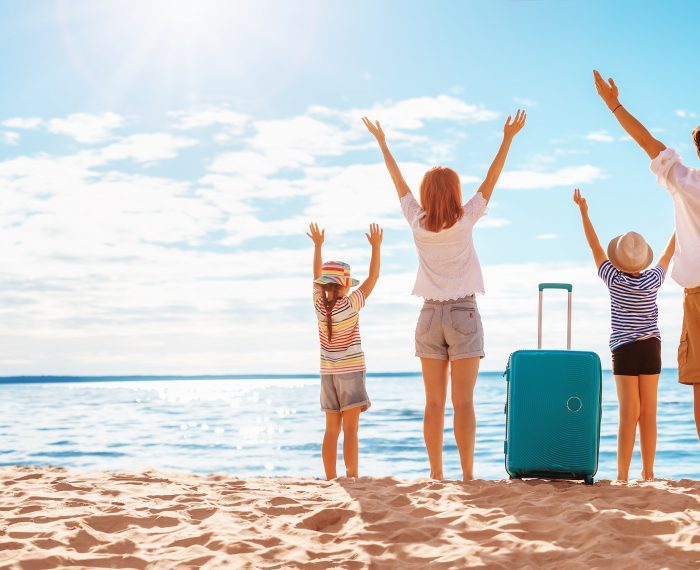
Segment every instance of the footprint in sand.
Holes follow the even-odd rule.
[[[80,553],[88,552],[96,546],[103,545],[107,542],[102,541],[85,530],[82,529],[73,536],[68,539],[68,544],[75,550]]]
[[[208,543],[213,535],[214,534],[210,532],[199,535],[182,539],[176,540],[167,545],[167,547],[181,547],[186,548],[191,546],[200,545],[204,545]]]
[[[201,507],[199,508],[194,508],[187,511],[189,516],[194,520],[200,522],[207,518],[208,518],[215,514],[219,510],[215,507]]]
[[[316,531],[321,532],[338,532],[345,524],[345,523],[355,515],[354,511],[348,509],[338,508],[331,508],[327,509],[323,509],[307,517],[297,524],[296,528]]]
[[[176,526],[181,522],[173,517],[161,516],[141,517],[137,517],[121,515],[96,515],[85,519],[83,522],[98,532],[117,533],[122,531],[132,525],[139,526],[143,528],[166,527]]]

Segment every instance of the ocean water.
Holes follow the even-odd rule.
[[[323,476],[320,448],[325,418],[320,410],[318,380],[314,378],[224,379],[174,379],[61,383],[0,383],[0,465],[53,465],[91,470],[131,470],[152,467],[202,472],[224,472],[237,476]],[[412,478],[427,476],[428,464],[422,436],[422,422],[424,399],[422,380],[418,375],[370,376],[366,383],[374,406],[360,417],[360,474]],[[665,478],[700,478],[700,449],[693,419],[691,387],[678,385],[675,370],[664,370],[659,386],[658,443],[655,474]],[[499,479],[506,477],[503,452],[506,382],[499,373],[481,373],[476,388],[477,435],[475,457],[475,474],[478,478]],[[617,404],[613,377],[608,371],[604,375],[602,434],[598,478],[609,479],[616,475]],[[445,475],[450,478],[460,478],[459,461],[451,427],[452,415],[448,402],[444,447]],[[630,475],[635,478],[642,469],[637,444]],[[339,474],[344,471],[339,455]]]

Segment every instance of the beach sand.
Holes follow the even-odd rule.
[[[149,471],[137,473],[86,473],[56,468],[0,467],[0,568],[35,569],[60,567],[167,568],[460,568],[700,568],[700,482],[688,480],[618,485],[603,481],[590,488],[573,482],[517,481],[434,482],[426,480],[403,481],[390,478],[366,478],[329,482],[311,479],[271,478],[238,479],[227,475],[200,476],[177,472]]]

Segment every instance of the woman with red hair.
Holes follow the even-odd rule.
[[[454,411],[454,433],[459,452],[464,481],[473,479],[473,461],[476,424],[473,403],[473,392],[483,351],[483,330],[475,296],[484,292],[482,273],[472,238],[472,227],[484,213],[505,162],[512,140],[525,124],[526,114],[518,109],[514,119],[509,116],[504,126],[503,140],[483,182],[472,198],[463,205],[459,175],[454,170],[439,166],[430,169],[424,176],[420,186],[420,204],[416,201],[388,147],[380,124],[363,117],[364,124],[377,141],[398,194],[402,211],[411,228],[419,259],[419,266],[413,294],[424,298],[415,333],[416,354],[421,360],[426,397],[424,421],[424,437],[430,463],[430,476],[435,479],[443,479],[442,455],[445,406],[449,372],[452,380],[451,395]]]

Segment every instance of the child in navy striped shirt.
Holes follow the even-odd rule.
[[[675,232],[655,267],[647,269],[653,260],[653,252],[641,235],[635,232],[629,232],[610,241],[606,254],[601,245],[588,215],[588,207],[578,188],[574,190],[574,202],[579,206],[585,234],[601,278],[608,287],[611,301],[611,326],[610,347],[619,403],[618,458],[618,480],[626,482],[634,446],[638,423],[643,467],[641,476],[645,480],[652,480],[656,441],[657,388],[661,367],[661,343],[656,299],[675,249]]]

